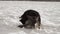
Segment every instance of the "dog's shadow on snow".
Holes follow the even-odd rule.
[[[32,29],[20,28],[20,31],[22,31],[26,33],[28,33],[32,32],[33,29]]]
[[[19,28],[21,33],[22,31],[24,33],[25,32],[27,34],[33,34],[31,33],[35,34],[33,32],[39,33],[38,32],[36,29],[29,29],[23,28]],[[39,31],[40,31],[40,30],[39,29]]]

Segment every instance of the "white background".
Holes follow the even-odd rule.
[[[0,1],[0,34],[60,34],[60,2],[38,2],[34,1],[36,2],[28,1]],[[20,20],[19,17],[27,10],[28,10],[31,9],[35,10],[39,12],[41,16],[41,21],[42,25],[41,23],[41,29],[40,30],[34,29],[28,29],[22,28],[22,29],[17,27],[21,22],[18,21]]]

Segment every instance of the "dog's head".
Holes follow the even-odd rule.
[[[31,16],[27,15],[28,20],[26,21],[24,27],[27,28],[35,28],[35,25],[38,20],[39,17],[33,16]]]
[[[20,17],[23,19],[20,20],[25,28],[35,28],[35,24],[39,21],[40,21],[40,16],[38,12],[34,10],[29,10],[25,11],[23,15]]]

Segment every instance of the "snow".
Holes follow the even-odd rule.
[[[34,1],[36,2],[32,1],[0,1],[0,34],[60,34],[60,11],[59,13],[60,9],[60,2],[38,2]],[[24,12],[24,11],[28,10],[31,9],[35,10],[39,12],[41,16],[41,24],[42,22],[41,27],[40,29],[32,29],[18,28],[17,26],[22,23],[18,21],[21,20],[19,18]]]

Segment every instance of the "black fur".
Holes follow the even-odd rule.
[[[19,18],[23,18],[20,20],[23,25],[21,25],[17,26],[22,28],[23,27],[29,28],[30,27],[25,27],[29,25],[30,25],[32,29],[32,27],[35,27],[36,22],[36,18],[39,17],[38,20],[38,24],[40,27],[41,21],[41,20],[40,16],[38,12],[34,10],[28,10],[24,12],[24,14]],[[27,23],[27,24],[26,25],[26,23]]]

